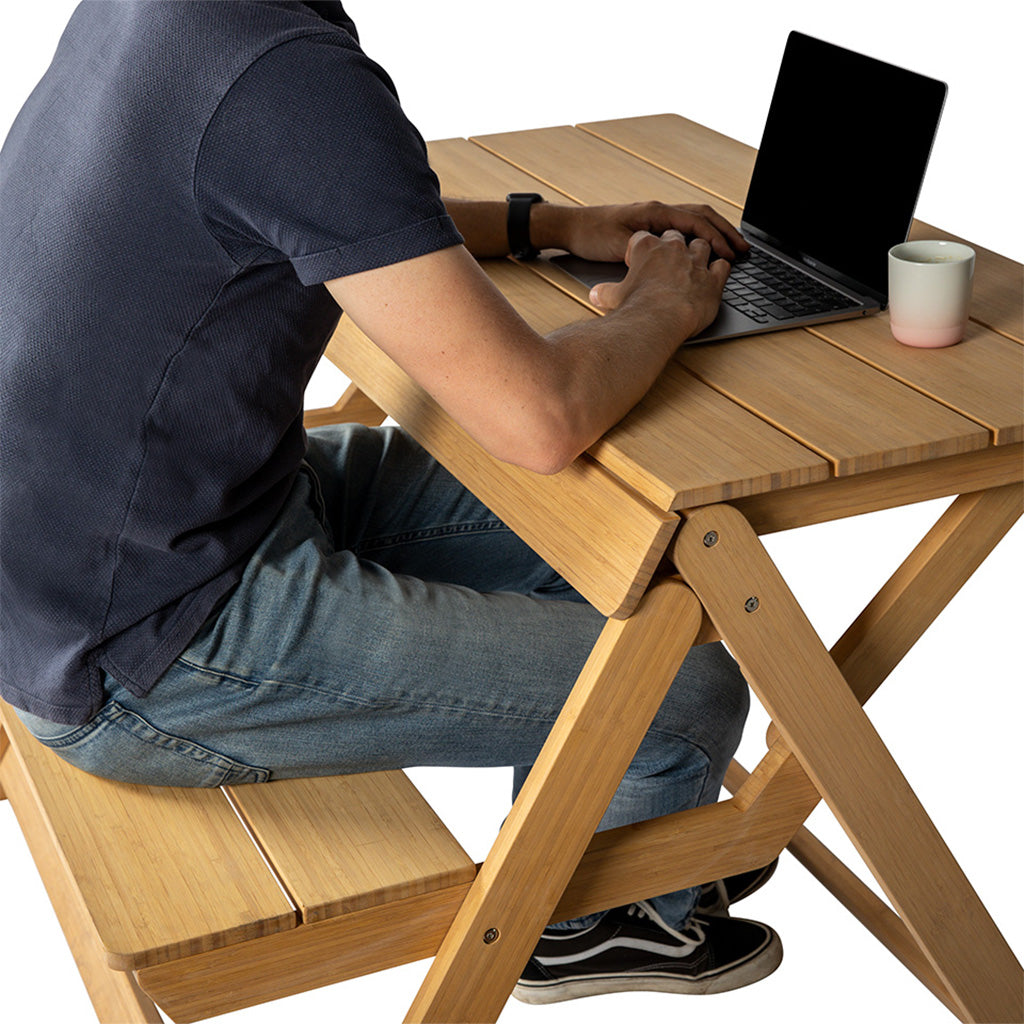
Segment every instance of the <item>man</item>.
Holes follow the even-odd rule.
[[[602,625],[600,616],[401,431],[345,427],[303,433],[302,392],[340,313],[346,313],[494,456],[546,474],[566,466],[638,402],[679,344],[711,321],[741,236],[712,210],[651,204],[586,210],[523,199],[505,203],[442,202],[419,135],[403,116],[388,76],[367,58],[340,3],[88,3],[76,10],[50,68],[11,130],[0,160],[3,319],[0,688],[38,738],[81,769],[128,782],[205,786],[426,764],[515,766],[518,790]],[[633,988],[715,992],[758,980],[778,965],[782,945],[769,927],[727,917],[728,903],[764,881],[769,870],[564,924],[545,933],[517,991],[531,1002]],[[724,649],[712,644],[690,654],[602,821],[602,828],[715,801],[747,711],[747,685]],[[515,314],[472,258],[506,253],[512,247],[561,247],[590,258],[628,260],[630,275],[594,295],[609,315],[541,338]]]

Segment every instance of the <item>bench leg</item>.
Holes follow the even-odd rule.
[[[46,820],[40,811],[31,780],[23,769],[16,749],[4,733],[0,750],[0,787],[9,799],[44,884],[99,1020],[103,1024],[161,1024],[162,1019],[153,1002],[139,987],[133,974],[112,970],[109,966],[77,889],[70,878],[50,833]]]

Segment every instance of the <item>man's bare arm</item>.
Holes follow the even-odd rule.
[[[464,246],[457,246],[411,260],[327,282],[329,290],[347,314],[493,456],[542,473],[558,472],[617,422],[642,397],[677,347],[713,319],[729,269],[723,260],[708,265],[711,248],[701,237],[688,243],[678,231],[669,230],[661,239],[647,232],[634,233],[624,254],[632,269],[624,282],[602,295],[602,303],[613,311],[603,318],[570,325],[546,338],[532,330],[496,289]]]

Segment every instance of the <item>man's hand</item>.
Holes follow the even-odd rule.
[[[658,237],[647,231],[637,231],[630,237],[624,256],[630,271],[622,282],[600,284],[591,289],[590,300],[595,306],[607,311],[620,308],[634,301],[646,303],[650,309],[676,319],[685,338],[697,333],[712,322],[717,312],[731,265],[724,259],[711,262],[711,246],[700,236],[688,242],[680,231],[671,228]]]
[[[717,255],[730,259],[749,250],[749,245],[727,219],[707,205],[670,205],[658,202],[645,202],[626,205],[579,207],[558,206],[551,204],[535,205],[532,211],[531,233],[536,237],[535,245],[563,248],[582,258],[600,261],[623,261],[634,233],[642,231],[661,236],[670,230],[689,237],[703,239]]]

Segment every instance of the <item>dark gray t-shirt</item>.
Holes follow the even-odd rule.
[[[341,4],[222,2],[90,2],[75,11],[50,67],[13,126],[0,157],[0,693],[11,703],[56,722],[83,723],[101,706],[101,668],[139,695],[151,687],[239,577],[247,558],[278,512],[303,458],[302,401],[306,384],[340,313],[321,282],[458,244],[462,240],[445,212],[422,140],[400,110],[391,81],[361,50]]]

